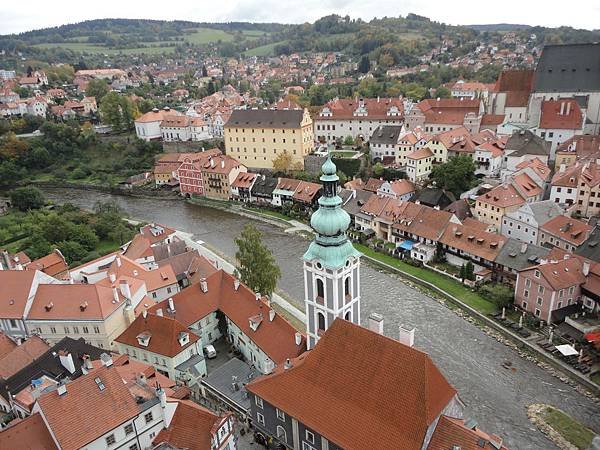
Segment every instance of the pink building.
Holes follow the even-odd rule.
[[[552,323],[554,312],[581,301],[581,286],[586,280],[587,271],[589,271],[589,265],[582,262],[577,258],[566,255],[565,259],[544,261],[540,264],[518,272],[515,293],[515,303],[524,310],[530,312],[540,319],[548,323]]]

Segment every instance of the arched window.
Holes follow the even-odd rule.
[[[344,292],[345,296],[351,296],[351,292],[350,285],[351,280],[350,277],[347,277],[344,282]]]
[[[346,320],[350,322],[352,321],[352,315],[350,310],[348,310],[345,315],[344,317],[345,319]]]
[[[318,326],[318,330],[325,330],[325,317],[323,313],[319,312],[317,314]]]
[[[319,279],[318,278],[316,282],[317,288],[317,297],[325,298],[324,297],[324,285],[323,280]]]
[[[276,433],[277,439],[278,439],[283,442],[287,443],[287,435],[286,431],[282,426],[278,425],[276,429]]]

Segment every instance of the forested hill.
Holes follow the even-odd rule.
[[[191,49],[214,52],[223,56],[270,56],[295,52],[326,51],[340,51],[352,56],[368,55],[375,60],[382,60],[389,64],[414,65],[417,56],[447,40],[452,40],[454,51],[468,53],[476,41],[490,42],[501,39],[506,27],[529,38],[532,33],[536,35],[537,44],[600,41],[600,31],[577,30],[567,27],[554,29],[539,27],[520,29],[520,25],[502,25],[450,26],[411,13],[405,17],[385,17],[366,21],[333,15],[324,17],[314,22],[297,25],[269,23],[232,22],[228,23],[202,23],[186,21],[169,21],[134,19],[99,19],[17,34],[0,36],[0,50],[4,50],[4,59],[20,55],[50,62],[75,62],[80,55],[104,57],[138,55],[157,58],[167,53],[184,55]]]

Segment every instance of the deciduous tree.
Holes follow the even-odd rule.
[[[437,187],[450,191],[457,197],[464,192],[473,186],[476,178],[474,174],[475,170],[475,165],[471,157],[462,155],[450,158],[448,162],[434,166],[430,175],[430,179],[434,181]]]

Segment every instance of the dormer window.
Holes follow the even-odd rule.
[[[149,332],[144,332],[140,334],[137,337],[138,342],[141,346],[148,347],[150,339],[151,339],[151,333]]]
[[[189,343],[189,333],[185,332],[180,332],[178,338],[179,343],[182,347],[183,346]]]

